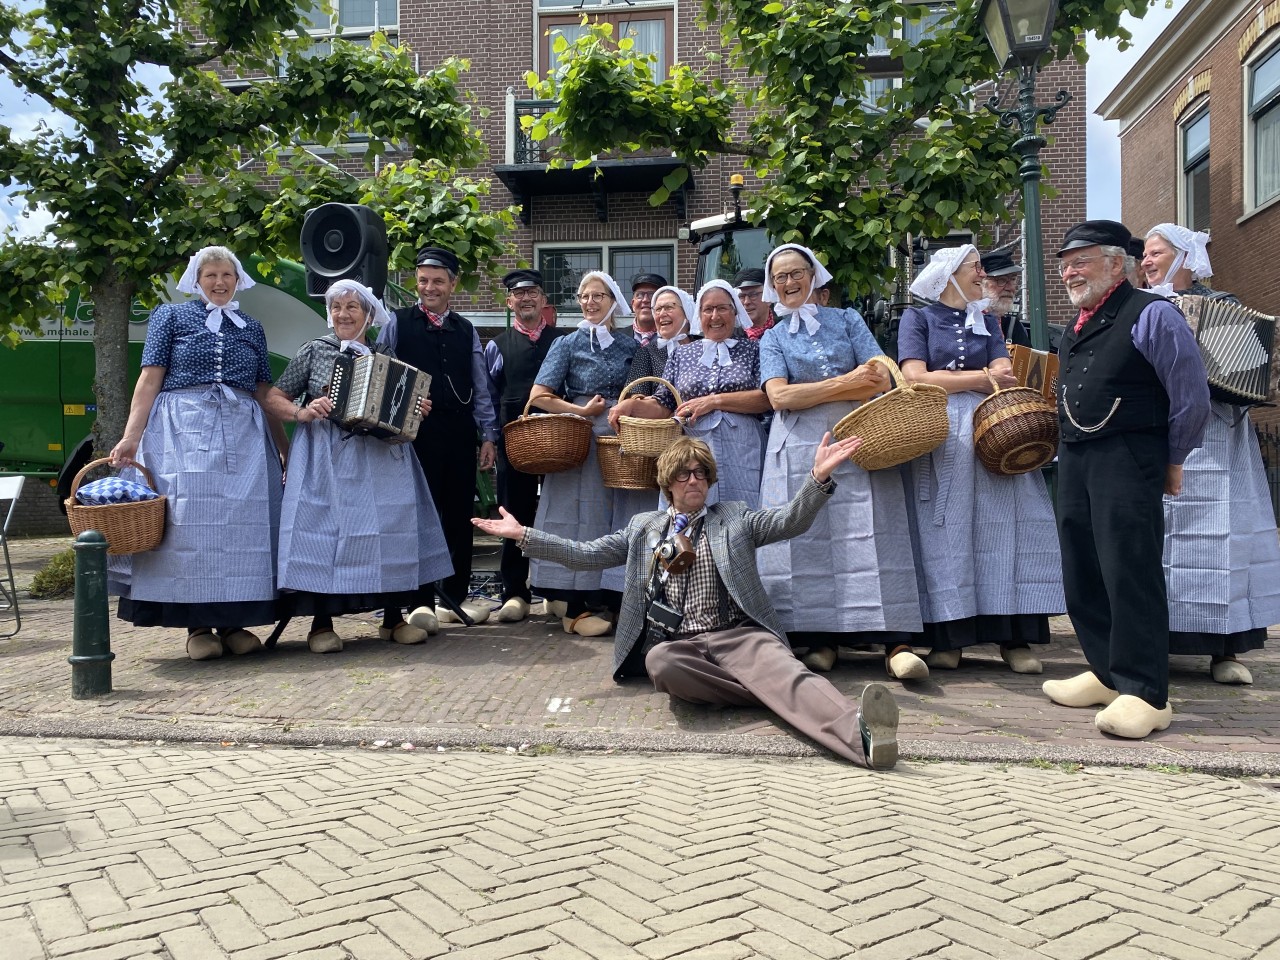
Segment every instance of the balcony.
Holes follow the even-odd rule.
[[[509,87],[506,94],[504,162],[495,166],[494,173],[508,189],[521,207],[521,220],[527,227],[532,221],[532,198],[536,196],[590,194],[594,196],[596,217],[603,223],[609,220],[609,195],[620,193],[652,193],[660,187],[665,177],[677,169],[688,168],[688,164],[674,155],[632,155],[625,158],[596,159],[581,169],[547,167],[548,161],[555,153],[553,141],[535,141],[521,129],[521,117],[539,117],[556,105],[556,101],[516,99],[513,88]],[[692,170],[683,186],[673,194],[680,221],[686,219],[686,194],[694,188]]]

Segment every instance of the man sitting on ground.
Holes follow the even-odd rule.
[[[833,444],[829,433],[817,447],[812,475],[786,507],[752,511],[740,500],[706,506],[707,489],[716,482],[716,464],[710,448],[700,440],[682,436],[658,458],[658,483],[671,506],[666,510],[636,514],[625,529],[590,542],[571,541],[524,526],[504,509],[499,520],[473,519],[473,523],[487,533],[518,541],[525,554],[581,569],[608,568],[626,561],[626,587],[615,636],[614,679],[648,674],[657,690],[693,703],[765,707],[832,752],[871,769],[890,769],[896,764],[898,708],[886,685],[872,682],[863,689],[860,708],[795,658],[761,583],[755,559],[755,548],[802,534],[809,527],[836,487],[830,475],[862,442],[855,436]]]

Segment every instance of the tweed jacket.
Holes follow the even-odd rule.
[[[742,501],[721,502],[708,507],[703,529],[720,578],[730,595],[749,618],[782,640],[786,637],[765,592],[756,566],[755,548],[794,537],[807,530],[836,487],[833,481],[822,487],[810,477],[787,506],[753,511]],[[589,542],[572,541],[529,528],[524,550],[527,555],[577,569],[602,569],[626,563],[625,590],[615,636],[614,678],[621,681],[620,671],[629,654],[644,635],[645,592],[651,577],[654,547],[666,533],[669,519],[666,510],[636,514],[625,529]]]

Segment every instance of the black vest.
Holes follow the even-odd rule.
[[[474,328],[467,319],[452,311],[447,312],[442,328],[432,328],[418,306],[414,305],[395,311],[398,332],[395,353],[400,360],[432,375],[430,393],[433,414],[464,413],[471,416],[474,399],[472,356]]]
[[[552,342],[567,331],[546,326],[535,343],[526,336],[513,329],[506,330],[493,339],[502,357],[503,365],[497,379],[500,395],[498,416],[500,427],[518,418],[522,413],[542,364],[548,353]]]
[[[1135,289],[1126,280],[1117,288],[1078,333],[1074,333],[1074,323],[1069,324],[1059,348],[1060,365],[1058,391],[1061,437],[1064,442],[1078,442],[1129,431],[1167,432],[1170,400],[1153,367],[1132,343],[1132,330],[1140,314],[1150,304],[1162,301],[1161,297]]]

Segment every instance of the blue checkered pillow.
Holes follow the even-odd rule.
[[[76,494],[76,499],[80,504],[97,506],[124,503],[139,502],[158,498],[158,494],[143,484],[118,477],[108,477],[94,481],[79,488]]]

